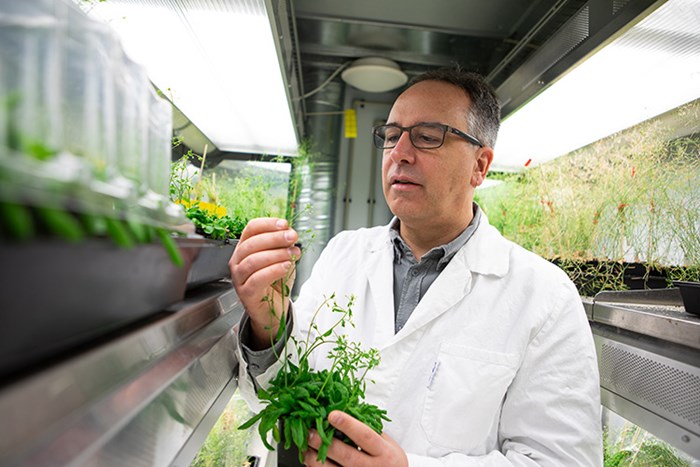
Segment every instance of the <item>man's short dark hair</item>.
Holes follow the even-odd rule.
[[[409,83],[408,87],[423,81],[433,80],[450,83],[464,90],[471,100],[470,110],[467,116],[467,123],[469,127],[469,132],[487,146],[494,148],[500,124],[500,107],[494,90],[480,74],[466,71],[456,68],[439,68],[424,73],[413,78]]]

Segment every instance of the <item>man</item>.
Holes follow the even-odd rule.
[[[357,296],[349,338],[380,350],[382,363],[368,375],[367,400],[387,410],[391,419],[381,436],[345,413],[331,412],[329,422],[350,437],[360,450],[334,440],[325,465],[420,466],[508,465],[602,466],[602,447],[598,372],[591,333],[577,290],[561,270],[500,236],[473,201],[474,190],[484,181],[491,163],[500,117],[495,94],[479,75],[444,69],[421,75],[395,100],[386,125],[374,129],[375,144],[383,150],[382,178],[385,198],[396,218],[387,226],[341,233],[329,242],[294,305],[285,304],[270,285],[285,275],[301,252],[294,246],[297,234],[279,219],[259,219],[248,224],[230,262],[234,285],[247,313],[241,327],[241,392],[254,394],[250,373],[263,385],[276,373],[279,364],[270,365],[270,344],[279,326],[262,297],[276,295],[278,317],[289,308],[293,332],[308,332],[310,316],[325,296]],[[310,434],[306,465],[316,465],[317,433]],[[332,320],[317,322],[322,331]],[[318,355],[317,366],[324,366],[324,355]]]

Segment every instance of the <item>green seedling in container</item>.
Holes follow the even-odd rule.
[[[79,221],[70,213],[58,209],[43,207],[37,207],[36,211],[39,217],[49,231],[69,242],[76,243],[82,241],[85,235],[84,231]]]
[[[111,218],[106,218],[105,220],[108,234],[113,241],[121,248],[133,248],[135,241],[127,227],[119,220]]]
[[[161,228],[157,228],[156,231],[157,235],[160,239],[162,244],[171,260],[176,266],[180,267],[184,266],[184,260],[174,240],[169,231]]]
[[[30,210],[25,206],[14,203],[0,203],[0,218],[2,222],[3,230],[7,233],[10,238],[21,241],[25,241],[31,238],[35,235],[35,224]]]

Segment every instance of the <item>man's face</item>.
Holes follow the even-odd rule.
[[[451,133],[446,134],[444,144],[438,149],[417,149],[412,145],[408,132],[404,132],[394,148],[384,150],[383,156],[382,175],[384,195],[391,210],[401,221],[403,226],[411,228],[464,228],[471,219],[473,193],[475,188],[483,181],[492,157],[491,148],[480,148]],[[412,86],[400,95],[392,107],[387,123],[406,127],[421,123],[438,123],[448,125],[470,134],[472,130],[467,127],[466,117],[470,104],[470,99],[462,89],[448,83],[436,81],[423,81]]]

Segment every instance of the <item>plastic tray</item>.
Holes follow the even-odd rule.
[[[8,245],[0,244],[0,263],[3,269],[0,284],[0,378],[12,372],[23,371],[32,365],[126,325],[154,314],[183,299],[192,258],[197,250],[196,245],[183,250],[186,262],[185,267],[177,267],[172,263],[163,247],[157,243],[137,246],[131,249],[121,249],[106,239],[91,239],[78,244],[50,241]]]

